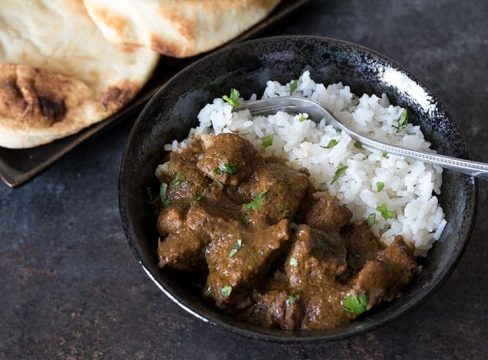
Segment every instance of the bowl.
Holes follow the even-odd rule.
[[[472,177],[444,171],[442,193],[440,200],[448,223],[441,238],[421,262],[422,270],[404,294],[396,300],[380,306],[346,327],[324,331],[295,332],[262,328],[235,320],[203,301],[190,279],[157,266],[157,246],[156,217],[147,199],[147,188],[159,186],[153,172],[166,155],[162,145],[187,137],[189,130],[197,124],[197,114],[205,104],[236,87],[246,99],[253,93],[261,93],[269,79],[285,82],[297,77],[305,70],[309,70],[314,81],[328,83],[341,81],[350,86],[354,93],[387,94],[393,104],[408,108],[410,121],[420,125],[426,137],[440,153],[461,158],[469,158],[467,145],[445,107],[434,94],[399,65],[386,57],[364,47],[335,39],[311,36],[281,36],[255,40],[226,47],[188,66],[159,89],[140,114],[130,134],[122,161],[119,182],[119,206],[123,227],[132,251],[148,276],[171,300],[196,317],[206,322],[248,337],[264,340],[291,342],[316,340],[325,341],[347,337],[364,332],[391,321],[426,299],[439,288],[452,272],[468,241],[474,221],[476,201],[476,183]]]

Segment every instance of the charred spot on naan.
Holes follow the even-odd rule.
[[[152,34],[151,39],[151,49],[156,52],[170,57],[184,57],[187,51],[182,51],[181,45],[172,44],[166,40]]]
[[[130,81],[124,81],[122,83],[108,87],[108,88],[101,96],[100,102],[103,111],[112,113],[116,111],[128,103],[134,97],[138,90],[138,86]]]
[[[55,74],[44,72],[42,70],[25,66],[10,64],[0,64],[0,114],[13,119],[17,124],[40,128],[52,126],[55,123],[63,120],[67,113],[67,109],[64,96],[62,92],[66,85],[66,81]]]

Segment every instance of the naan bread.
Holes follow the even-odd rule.
[[[37,146],[74,133],[109,116],[128,103],[146,82],[156,65],[159,55],[148,49],[126,45],[116,45],[107,41],[88,15],[81,0],[1,0],[0,13],[0,146],[12,148],[23,148]]]
[[[133,44],[146,46],[164,55],[175,57],[188,57],[216,48],[242,33],[267,16],[281,0],[84,0],[88,12],[108,40],[115,43]]]

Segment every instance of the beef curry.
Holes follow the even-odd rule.
[[[196,137],[183,151],[173,151],[163,173],[160,173],[162,204],[156,225],[161,236],[158,246],[159,266],[205,276],[205,282],[202,286],[202,296],[221,310],[237,318],[263,327],[293,330],[328,329],[345,325],[380,302],[393,299],[409,284],[417,270],[412,248],[399,236],[387,247],[380,242],[366,223],[351,223],[351,211],[332,196],[316,196],[307,169],[294,169],[278,158],[261,156],[250,142],[235,134],[227,133],[213,136],[209,142]]]

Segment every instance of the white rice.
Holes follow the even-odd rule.
[[[312,183],[318,190],[335,196],[352,211],[354,221],[362,221],[375,216],[375,222],[371,229],[388,245],[396,234],[415,244],[417,255],[425,255],[435,241],[439,239],[446,224],[443,211],[435,194],[439,194],[442,182],[442,169],[428,164],[355,147],[354,142],[345,132],[339,133],[336,129],[322,121],[318,124],[310,120],[299,121],[299,117],[282,112],[269,116],[252,117],[249,111],[232,112],[232,106],[219,98],[202,108],[198,116],[200,126],[191,130],[189,138],[195,134],[218,134],[224,132],[235,132],[247,139],[265,155],[275,155],[287,159],[293,168],[305,167],[309,170]],[[380,98],[375,95],[363,95],[359,98],[351,92],[349,87],[339,83],[326,86],[313,81],[306,70],[299,79],[297,89],[292,95],[308,97],[321,103],[345,124],[372,138],[413,149],[430,150],[430,143],[425,140],[420,128],[409,123],[399,134],[393,126],[397,124],[403,108],[391,105],[385,93]],[[290,83],[283,85],[275,81],[269,81],[262,97],[267,98],[290,95]],[[384,204],[390,210],[396,212],[396,218],[385,220],[376,208]],[[186,145],[186,141],[180,142],[165,145],[165,150],[170,151]],[[336,169],[347,164],[344,174],[332,183]],[[273,139],[272,146],[262,147],[263,138],[271,135]],[[332,139],[338,140],[337,145],[330,149],[325,148]],[[384,182],[384,189],[377,192],[377,182]]]

